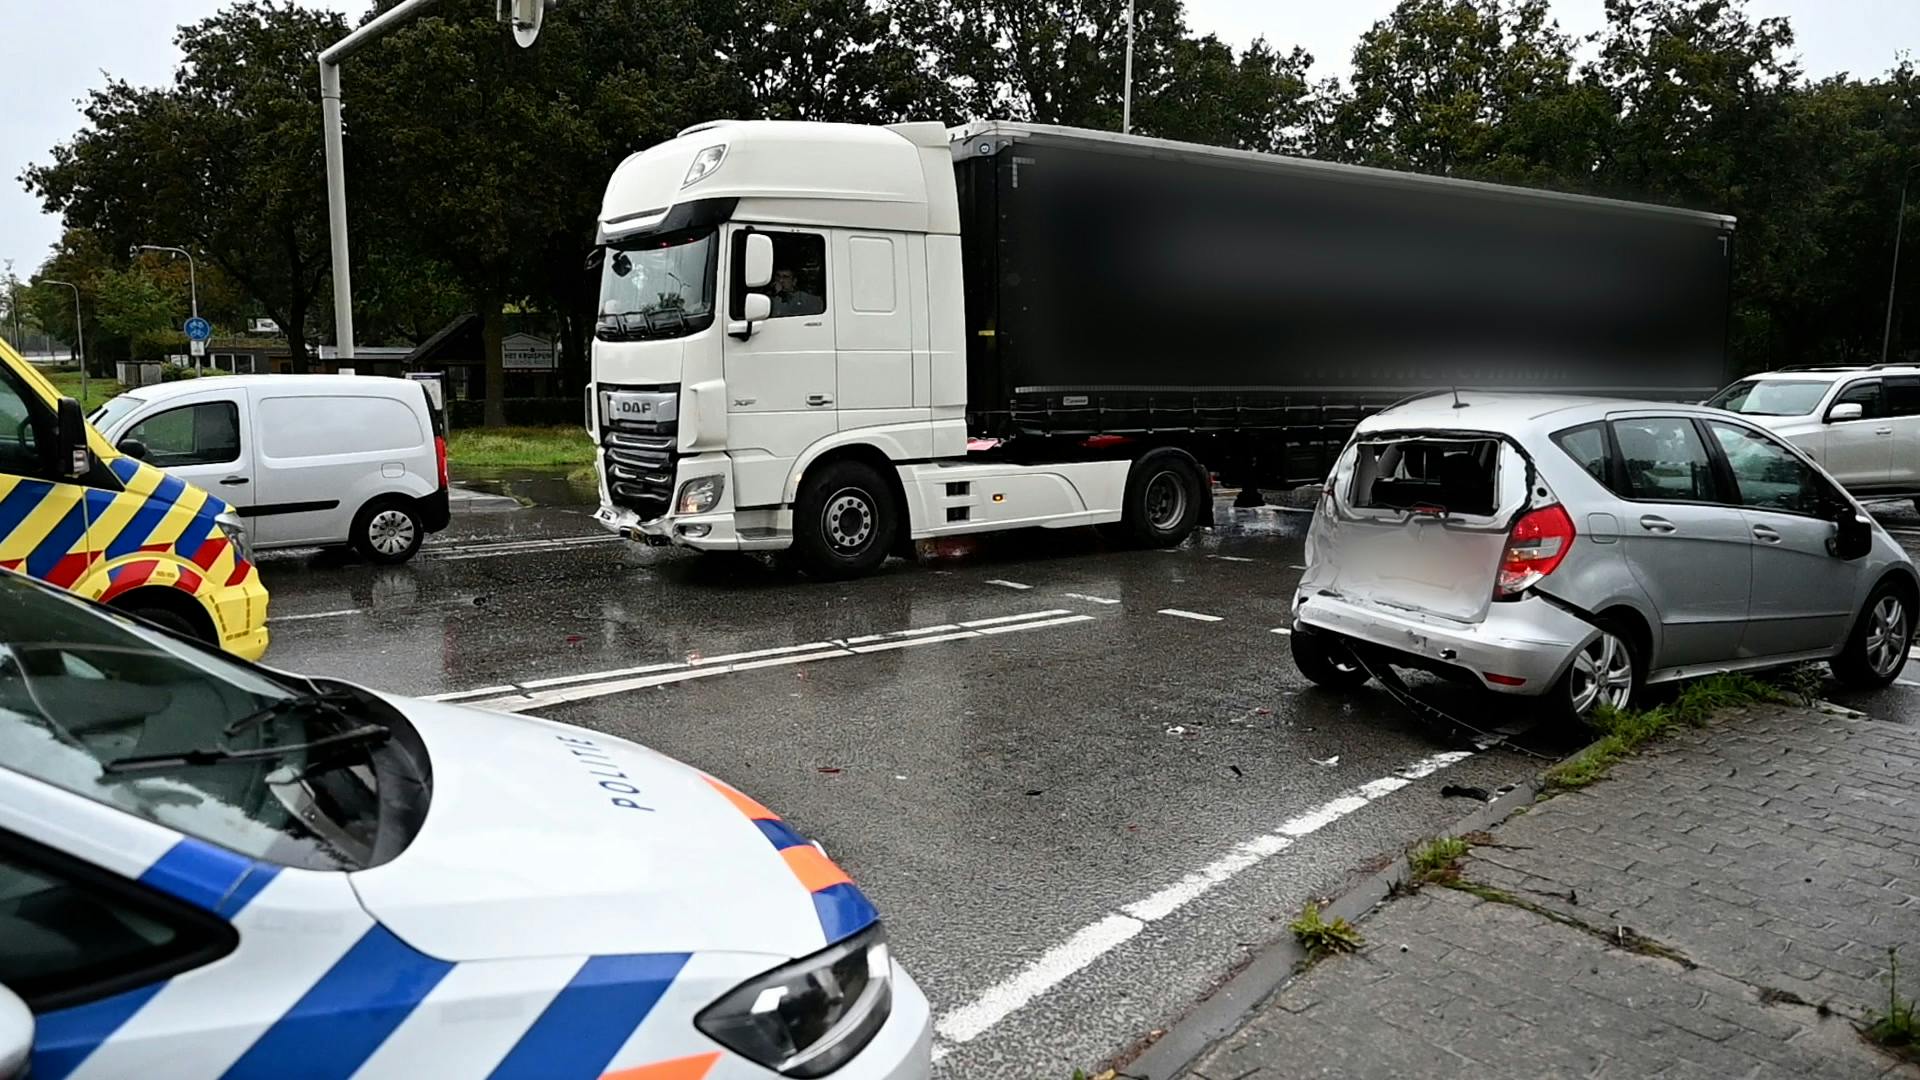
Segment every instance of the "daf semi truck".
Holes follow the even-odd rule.
[[[1451,386],[1704,398],[1726,382],[1732,218],[1720,215],[1065,128],[992,121],[962,127],[724,120],[691,128],[622,162],[605,190],[595,257],[600,289],[586,420],[597,447],[601,524],[638,541],[711,551],[786,552],[815,577],[857,576],[923,539],[1018,528],[1096,526],[1127,544],[1173,546],[1212,516],[1211,480],[1268,488],[1320,481],[1357,421],[1408,393]]]

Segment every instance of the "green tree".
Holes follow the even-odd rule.
[[[93,285],[97,321],[101,331],[112,337],[129,339],[141,333],[163,329],[172,324],[177,302],[149,275],[137,267],[123,270],[107,269],[94,278]]]
[[[89,229],[113,252],[141,242],[189,245],[234,281],[284,329],[297,371],[306,369],[312,304],[328,271],[319,99],[312,57],[346,31],[338,14],[305,8],[287,0],[239,0],[205,20],[181,28],[175,40],[184,57],[171,87],[147,90],[116,79],[90,95],[84,110],[88,126],[52,152],[50,164],[30,166],[21,179],[71,226]]]

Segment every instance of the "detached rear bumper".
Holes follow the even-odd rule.
[[[1404,655],[1425,667],[1458,670],[1489,690],[1528,696],[1545,693],[1556,683],[1577,651],[1600,633],[1594,626],[1567,610],[1534,595],[1492,605],[1480,623],[1457,623],[1328,595],[1303,593],[1296,595],[1293,622],[1294,630],[1327,633]],[[1518,686],[1489,680],[1489,674],[1520,680]]]

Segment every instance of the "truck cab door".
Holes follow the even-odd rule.
[[[839,430],[927,422],[930,410],[923,404],[916,408],[907,237],[836,229],[832,237],[834,248],[833,275],[839,397]],[[914,456],[928,456],[931,447],[920,447]]]
[[[828,234],[817,230],[756,230],[770,237],[773,247],[773,282],[761,291],[770,295],[770,317],[754,323],[747,337],[729,336],[725,342],[724,366],[728,403],[728,445],[734,465],[735,505],[743,506],[778,504],[794,460],[813,443],[837,431],[838,379],[832,282],[828,266]],[[730,235],[728,321],[744,318],[744,229],[736,229]]]

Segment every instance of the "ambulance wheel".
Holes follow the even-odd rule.
[[[804,478],[795,505],[792,556],[799,567],[811,577],[826,580],[846,579],[872,572],[887,558],[899,527],[899,509],[885,480],[875,468],[856,460],[840,460],[828,464]]]
[[[355,550],[367,561],[379,564],[392,565],[407,562],[417,551],[427,531],[412,500],[396,496],[385,496],[371,501],[358,512],[352,525],[351,542]]]
[[[175,635],[217,646],[219,642],[213,633],[210,623],[204,616],[197,620],[181,609],[168,597],[166,602],[136,595],[131,595],[109,605],[116,609],[144,620]]]
[[[1118,530],[1108,530],[1108,535],[1139,547],[1160,548],[1173,547],[1184,541],[1205,513],[1211,518],[1211,493],[1206,473],[1192,456],[1179,448],[1163,447],[1148,452],[1134,462],[1129,472],[1123,502],[1123,516]]]

